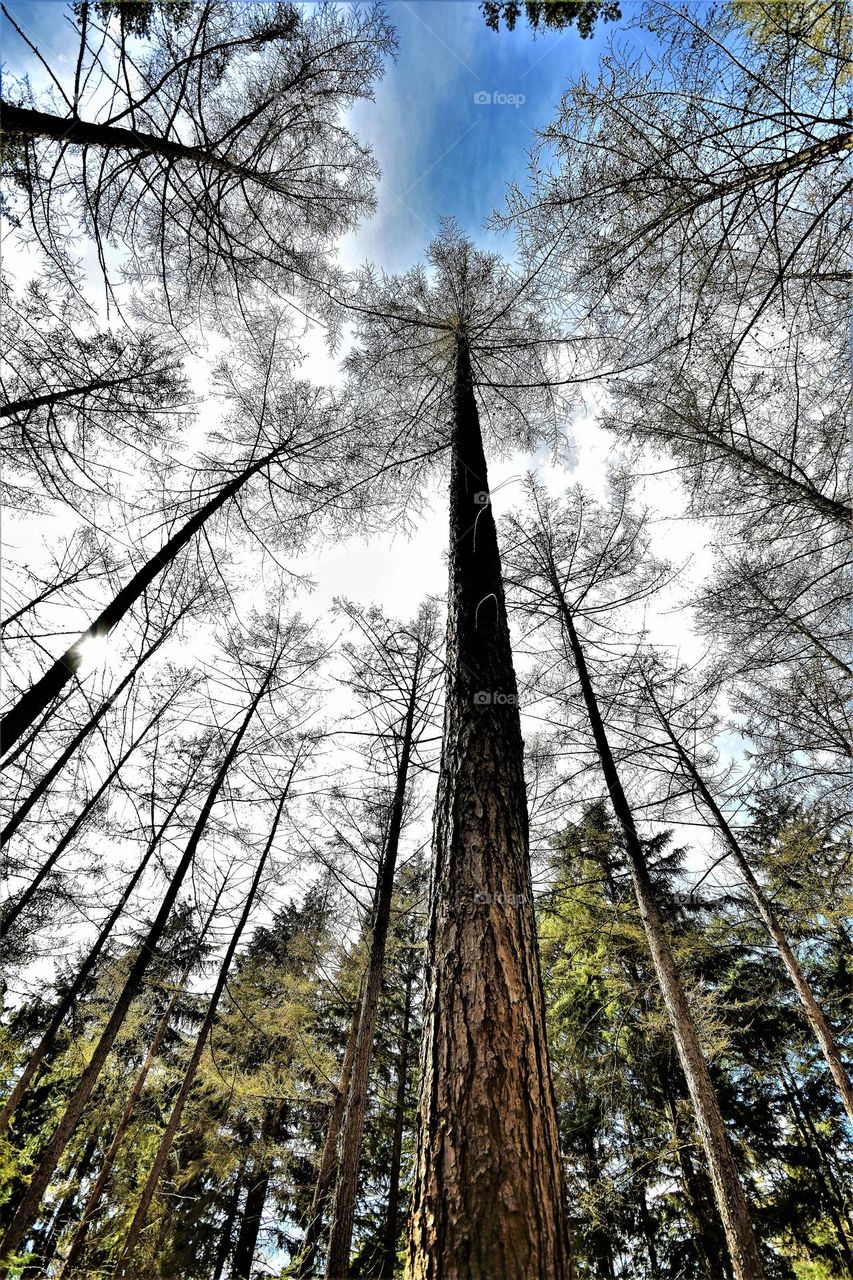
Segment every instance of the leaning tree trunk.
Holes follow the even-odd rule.
[[[159,910],[147,933],[93,1053],[32,1177],[26,1192],[0,1244],[0,1264],[18,1249],[37,1213],[41,1200],[71,1135],[90,1097],[111,1049],[144,978],[163,933],[182,884],[194,858],[216,800],[238,751],[240,743],[272,678],[272,666],[258,689],[232,741],[208,793],[189,840],[165,891]]]
[[[159,828],[153,835],[143,856],[125,887],[118,902],[102,927],[77,975],[56,1007],[50,1021],[39,1042],[30,1056],[0,1114],[0,1136],[8,1126],[21,1099],[47,1059],[54,1044],[57,1033],[93,971],[115,925],[149,865],[169,824],[188,790],[200,764],[198,759]]]
[[[75,1271],[84,1248],[88,1232],[113,1169],[115,1161],[162,1043],[171,1024],[172,1016],[194,967],[198,961],[205,938],[213,920],[227,881],[223,880],[200,931],[195,945],[177,981],[173,992],[155,1030],[144,1060],[125,1103],[122,1113],[88,1196],[55,1280],[63,1280]]]
[[[226,484],[206,503],[140,568],[92,623],[0,720],[0,754],[5,753],[53,701],[79,669],[84,643],[91,638],[108,634],[118,623],[162,571],[192,539],[212,516],[244,487],[249,480],[266,466],[283,450],[279,447],[244,469],[233,480]]]
[[[175,699],[169,698],[155,713],[111,768],[52,851],[44,861],[33,879],[15,900],[5,909],[0,920],[0,938],[5,937],[21,914],[26,908],[66,849],[70,845],[137,748],[157,724]]]
[[[293,1280],[309,1280],[315,1274],[314,1267],[317,1252],[322,1234],[323,1220],[328,1199],[335,1183],[338,1142],[347,1100],[355,1055],[364,989],[363,977],[351,1018],[340,1076],[333,1099],[310,1210],[310,1214],[297,1265],[293,1273]]]
[[[81,744],[98,725],[126,688],[132,684],[144,664],[151,658],[164,642],[172,629],[171,625],[136,659],[114,691],[80,727],[53,763],[12,815],[0,833],[0,848],[8,841],[38,801],[47,793],[55,780]]]
[[[555,567],[551,565],[551,584],[573,657],[597,751],[614,812],[621,827],[635,893],[657,980],[673,1031],[677,1052],[684,1072],[734,1270],[735,1280],[763,1280],[763,1267],[746,1200],[710,1074],[655,897],[654,889],[628,801],[623,791],[581,645]]]
[[[466,338],[457,334],[450,495],[450,558],[444,731],[434,830],[419,1127],[407,1266],[407,1280],[566,1280],[569,1274],[567,1218],[532,899],[522,739],[496,532],[488,495],[488,482]]]
[[[241,937],[251,913],[284,808],[290,785],[296,766],[295,762],[282,792],[268,838],[260,858],[242,910],[223,957],[214,987],[185,1072],[184,1077],[143,1189],[113,1273],[118,1277],[131,1277],[133,1257],[139,1235],[145,1224],[151,1203],[180,1125],[183,1114],[214,1020],[220,998],[225,988],[231,964]]]
[[[403,820],[408,774],[411,756],[421,661],[419,650],[414,665],[404,725],[387,837],[380,867],[375,896],[370,949],[352,1071],[345,1112],[338,1144],[337,1176],[333,1198],[326,1272],[327,1280],[345,1280],[348,1275],[360,1155],[368,1093],[373,1043],[391,911],[395,873]]]
[[[661,724],[675,748],[682,766],[694,785],[724,838],[758,911],[760,918],[776,947],[836,1085],[849,1118],[853,1123],[853,1084],[846,1070],[830,1027],[766,894],[751,868],[738,839],[700,773],[694,761],[671,728],[668,718],[647,685]]]
[[[404,998],[403,1019],[400,1040],[397,1073],[388,1197],[383,1238],[383,1253],[379,1274],[380,1280],[392,1280],[396,1269],[397,1251],[400,1224],[399,1218],[400,1180],[402,1157],[402,1144],[405,1116],[406,1092],[408,1079],[410,1027],[412,996],[412,974],[407,974]]]

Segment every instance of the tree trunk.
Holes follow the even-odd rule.
[[[379,1274],[380,1280],[393,1280],[396,1268],[399,1227],[399,1201],[402,1145],[405,1117],[406,1094],[408,1079],[410,1023],[411,1015],[412,977],[409,973],[406,979],[403,1014],[397,1073],[388,1199],[384,1232],[382,1261]]]
[[[19,413],[29,412],[37,408],[62,403],[77,396],[83,397],[96,391],[109,390],[137,382],[145,378],[145,371],[131,375],[115,378],[104,378],[93,380],[87,383],[40,394],[20,398],[0,405],[0,419],[14,416]]]
[[[113,692],[83,724],[54,762],[13,814],[0,834],[0,847],[6,844],[35,805],[45,794],[80,745],[97,726],[124,691],[131,684],[142,667],[165,641],[172,629],[170,625],[136,660]]]
[[[206,167],[230,177],[275,190],[285,190],[274,175],[240,164],[229,157],[206,148],[191,146],[176,140],[125,127],[86,121],[76,117],[63,117],[29,108],[13,105],[3,101],[0,105],[0,133],[24,135],[31,138],[40,137],[83,148],[95,147],[105,150],[118,150],[141,156],[152,156],[170,162]]]
[[[338,1142],[348,1096],[355,1054],[365,981],[363,977],[349,1027],[340,1077],[332,1104],[311,1205],[310,1216],[297,1267],[294,1273],[294,1280],[308,1280],[313,1275],[317,1251],[322,1234],[323,1219],[327,1201],[335,1180]]]
[[[236,1175],[233,1187],[227,1202],[225,1219],[220,1232],[220,1239],[214,1264],[211,1280],[220,1280],[231,1251],[233,1226],[235,1221],[241,1193],[244,1184],[245,1170],[242,1166]]]
[[[788,1104],[807,1146],[812,1149],[822,1168],[822,1178],[826,1191],[827,1207],[835,1229],[841,1257],[849,1275],[853,1278],[853,1254],[850,1243],[853,1238],[853,1230],[843,1189],[839,1182],[821,1135],[812,1122],[808,1107],[804,1102],[794,1079],[783,1070],[781,1074],[783,1088]]]
[[[635,893],[657,980],[674,1034],[677,1052],[684,1072],[726,1237],[736,1280],[763,1280],[763,1267],[748,1208],[711,1078],[658,907],[639,836],[616,768],[581,645],[555,567],[551,563],[551,582],[574,660],[598,754],[611,802],[622,832]]]
[[[112,630],[160,573],[194,537],[208,520],[254,476],[283,451],[280,446],[246,468],[220,490],[191,517],[133,576],[127,584],[101,612],[95,620],[0,720],[0,752],[5,753],[20,736],[49,705],[80,667],[81,647],[89,638],[108,634]]]
[[[419,1127],[407,1266],[407,1280],[565,1280],[569,1273],[567,1218],[554,1095],[550,1072],[530,873],[522,739],[496,532],[488,496],[488,484],[467,341],[457,334],[450,490],[450,559],[444,732],[434,831]]]
[[[345,1280],[348,1275],[360,1154],[369,1085],[370,1066],[392,902],[395,871],[403,822],[405,801],[421,666],[421,653],[417,650],[404,725],[387,837],[376,886],[370,950],[352,1071],[345,1112],[338,1144],[337,1176],[333,1198],[326,1275],[328,1280]]]
[[[246,1199],[232,1261],[231,1280],[250,1280],[251,1273],[265,1204],[269,1187],[270,1173],[266,1163],[261,1160],[249,1178]]]
[[[203,943],[215,915],[226,882],[223,879],[191,955],[183,969],[156,1029],[145,1058],[129,1095],[110,1144],[101,1162],[97,1177],[90,1191],[56,1279],[63,1280],[75,1271],[84,1247],[89,1229],[112,1171],[115,1160],[142,1094],[146,1081],[171,1022],[172,1015],[200,954]]]
[[[668,1066],[666,1075],[658,1068],[658,1081],[664,1101],[671,1128],[676,1157],[688,1210],[689,1222],[693,1232],[692,1241],[704,1280],[721,1280],[720,1272],[723,1268],[723,1280],[730,1280],[731,1268],[726,1253],[725,1235],[716,1209],[713,1192],[706,1174],[695,1167],[691,1154],[693,1144],[685,1132],[669,1082],[675,1074],[679,1081],[679,1094],[687,1094],[686,1084],[677,1060]]]
[[[0,1135],[6,1130],[20,1101],[33,1079],[39,1072],[53,1045],[57,1033],[92,972],[113,928],[142,877],[159,845],[163,835],[190,786],[200,763],[198,758],[161,826],[147,846],[146,851],[127,884],[117,904],[101,929],[76,977],[56,1007],[46,1030],[27,1062],[0,1114]]]
[[[840,1052],[828,1023],[775,914],[772,905],[749,865],[740,843],[691,758],[671,728],[668,720],[649,686],[647,686],[660,721],[677,752],[681,762],[724,838],[754,902],[763,923],[776,947],[802,1005],[840,1095],[849,1118],[853,1123],[853,1084],[843,1064]]]
[[[206,1042],[212,1028],[219,1001],[226,984],[231,964],[241,937],[250,916],[267,861],[284,808],[290,785],[297,764],[295,760],[286,784],[282,792],[268,838],[260,858],[237,925],[231,937],[220,967],[215,985],[166,1128],[162,1136],[150,1171],[142,1191],[138,1205],[116,1264],[114,1273],[116,1277],[131,1277],[133,1256],[139,1235],[146,1222],[148,1211],[180,1125],[185,1105],[192,1087]]]
[[[44,1275],[55,1255],[64,1229],[73,1216],[73,1209],[84,1178],[88,1173],[98,1146],[99,1136],[97,1132],[88,1139],[78,1162],[73,1170],[73,1182],[58,1206],[44,1238],[44,1243],[36,1246],[35,1253],[38,1261],[33,1260],[31,1275]]]
[[[156,947],[162,935],[184,879],[192,863],[215,802],[238,751],[241,740],[272,678],[273,671],[271,667],[258,689],[215,777],[185,849],[165,891],[159,910],[141,946],[100,1038],[46,1150],[32,1177],[26,1193],[0,1244],[0,1263],[17,1250],[37,1212],[43,1195],[72,1133],[90,1097],[109,1053],[150,964]]]
[[[63,853],[76,836],[133,753],[162,717],[174,699],[170,698],[157,711],[111,769],[51,853],[45,860],[34,878],[15,901],[7,907],[0,920],[0,938],[5,937],[38,890]]]

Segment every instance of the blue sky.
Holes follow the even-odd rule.
[[[527,152],[534,142],[536,131],[552,120],[561,94],[581,70],[593,71],[612,27],[584,41],[574,29],[534,35],[523,19],[513,32],[488,30],[476,0],[393,0],[386,8],[399,34],[399,55],[378,87],[376,104],[361,104],[353,114],[356,132],[371,145],[383,171],[378,214],[343,247],[347,256],[368,257],[390,270],[404,270],[420,258],[443,216],[453,216],[475,239],[481,239],[484,220],[502,202],[507,183],[524,179]],[[489,103],[477,99],[486,93]]]

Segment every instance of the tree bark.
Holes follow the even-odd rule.
[[[208,793],[189,840],[165,891],[159,910],[141,946],[94,1051],[72,1095],[0,1245],[0,1264],[17,1250],[37,1212],[41,1200],[70,1137],[91,1095],[109,1053],[142,982],[203,835],[215,802],[238,751],[240,743],[272,678],[273,671],[270,667],[253,698],[245,716],[236,732]]]
[[[710,791],[694,761],[671,728],[667,717],[647,683],[647,688],[661,724],[675,748],[682,766],[697,790],[728,846],[731,854],[746,884],[763,924],[775,945],[792,984],[803,1006],[808,1020],[838,1090],[849,1118],[853,1123],[853,1084],[846,1070],[830,1027],[775,914],[772,905],[749,864],[738,839]]]
[[[499,555],[466,336],[460,331],[456,339],[450,492],[450,559],[444,731],[434,830],[419,1128],[406,1276],[416,1280],[566,1280],[569,1274],[567,1217],[554,1094],[550,1072],[530,873],[522,738]]]
[[[180,1125],[184,1109],[196,1076],[201,1057],[213,1024],[216,1012],[238,944],[250,916],[284,808],[297,762],[295,760],[286,784],[282,792],[268,838],[258,863],[245,903],[222,960],[215,985],[166,1128],[162,1136],[114,1271],[116,1277],[132,1277],[133,1256],[140,1233],[145,1224],[151,1203]]]
[[[613,809],[620,825],[638,906],[658,983],[673,1031],[677,1052],[684,1072],[732,1262],[736,1280],[763,1280],[763,1267],[746,1200],[711,1078],[654,894],[654,890],[628,801],[623,791],[581,645],[554,564],[550,562],[551,583],[575,665],[598,754]]]
[[[336,1177],[336,1163],[339,1137],[348,1095],[355,1054],[365,981],[363,977],[349,1027],[340,1077],[332,1103],[311,1206],[310,1215],[297,1267],[294,1273],[294,1280],[308,1280],[313,1276],[317,1250],[322,1234],[323,1219],[328,1198]]]
[[[280,446],[246,468],[222,488],[207,502],[139,569],[92,623],[0,720],[0,753],[5,753],[50,704],[77,671],[81,661],[81,646],[92,637],[108,635],[159,574],[193,538],[213,515],[243,488],[248,481],[284,450]]]
[[[388,1199],[384,1232],[382,1260],[378,1280],[392,1280],[395,1274],[400,1223],[399,1218],[400,1180],[407,1083],[408,1083],[409,1047],[412,993],[412,975],[407,974],[404,996],[403,1019],[400,1040],[396,1087]]]
[[[143,857],[128,882],[118,902],[100,931],[73,982],[57,1005],[46,1030],[27,1062],[0,1114],[0,1136],[6,1130],[20,1101],[33,1079],[38,1074],[52,1047],[62,1023],[91,975],[116,923],[145,872],[160,843],[162,837],[187,792],[201,761],[197,760],[162,824],[149,843]]]
[[[370,1066],[392,903],[394,879],[403,821],[421,666],[420,648],[415,659],[403,731],[387,837],[376,887],[370,949],[351,1078],[338,1146],[337,1175],[332,1204],[326,1280],[344,1280],[348,1277],[359,1163],[369,1085]]]

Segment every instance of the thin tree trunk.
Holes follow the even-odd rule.
[[[13,814],[0,833],[0,847],[6,844],[35,805],[48,791],[54,781],[85,739],[96,727],[125,690],[134,680],[142,667],[165,641],[172,630],[171,626],[137,658],[113,692],[83,724],[54,762]]]
[[[244,1182],[245,1171],[242,1166],[237,1174],[232,1190],[227,1203],[226,1214],[220,1233],[220,1239],[214,1264],[211,1280],[220,1280],[231,1251],[233,1226],[235,1221],[241,1193]]]
[[[420,648],[415,659],[403,731],[387,837],[376,887],[370,950],[352,1072],[344,1117],[338,1144],[337,1178],[332,1203],[326,1280],[345,1280],[348,1275],[360,1155],[368,1093],[373,1044],[391,910],[396,866],[403,823],[408,772],[410,763],[421,666]]]
[[[87,383],[41,394],[28,396],[0,405],[0,419],[11,417],[19,413],[28,412],[34,409],[63,402],[77,396],[85,396],[94,392],[111,389],[140,381],[145,375],[145,371],[131,375],[115,378],[104,378],[93,380]]]
[[[88,1139],[78,1162],[73,1170],[73,1182],[58,1206],[44,1238],[43,1244],[36,1244],[35,1251],[37,1261],[32,1260],[30,1275],[44,1275],[55,1255],[63,1230],[72,1217],[73,1208],[83,1180],[89,1171],[99,1143],[99,1136],[97,1132]]]
[[[51,853],[45,860],[34,878],[15,901],[4,910],[0,924],[0,938],[4,938],[21,914],[25,910],[45,879],[76,836],[133,753],[159,721],[175,699],[171,698],[161,706],[111,769]]]
[[[686,1135],[669,1082],[674,1074],[683,1084],[683,1090],[679,1084],[679,1091],[689,1097],[678,1060],[668,1065],[666,1076],[658,1067],[658,1082],[663,1096],[672,1134],[674,1148],[688,1210],[689,1224],[692,1228],[692,1243],[705,1280],[721,1280],[720,1271],[723,1267],[724,1280],[731,1278],[731,1268],[726,1253],[725,1235],[716,1209],[713,1192],[708,1179],[695,1167],[691,1154],[692,1142]]]
[[[789,943],[768,898],[753,872],[736,836],[693,761],[671,728],[668,720],[647,683],[648,690],[661,723],[677,752],[681,762],[724,838],[754,902],[762,921],[777,949],[794,988],[804,1008],[808,1020],[838,1090],[849,1118],[853,1122],[853,1084],[846,1070],[830,1027]]]
[[[853,1229],[848,1212],[843,1189],[840,1185],[821,1136],[813,1124],[808,1107],[804,1102],[794,1079],[783,1070],[781,1074],[783,1087],[789,1106],[807,1146],[812,1148],[822,1166],[822,1179],[827,1192],[827,1206],[834,1225],[841,1255],[850,1276],[853,1277],[853,1255],[848,1237],[853,1240]]]
[[[38,1210],[41,1200],[70,1137],[91,1095],[108,1055],[138,991],[164,930],[185,877],[192,863],[216,800],[239,749],[239,745],[272,678],[272,666],[256,691],[244,718],[236,732],[208,793],[187,845],[165,891],[159,910],[141,946],[100,1038],[46,1150],[32,1177],[26,1193],[0,1244],[0,1263],[17,1250]]]
[[[92,623],[0,720],[0,752],[5,753],[20,736],[50,704],[80,667],[83,644],[92,637],[106,635],[112,630],[160,573],[195,536],[209,519],[253,477],[284,450],[280,446],[246,468],[222,488],[207,502],[139,569]]]
[[[283,189],[274,174],[266,174],[206,148],[191,146],[176,140],[125,127],[86,121],[78,117],[63,117],[1,101],[0,106],[0,133],[47,138],[67,145],[125,151],[141,156],[151,156],[168,161],[207,167],[231,177],[276,190]]]
[[[522,739],[500,561],[466,337],[459,332],[456,341],[450,493],[450,560],[444,733],[435,819],[418,1139],[406,1276],[411,1280],[566,1280],[569,1273],[567,1216],[532,897]]]
[[[174,1010],[185,989],[186,983],[199,957],[203,943],[215,915],[226,882],[223,879],[191,955],[183,969],[156,1029],[145,1058],[129,1095],[110,1144],[102,1160],[98,1175],[92,1187],[59,1271],[56,1280],[61,1280],[75,1271],[87,1237],[89,1229],[112,1171],[118,1153],[163,1040],[169,1028]]]
[[[307,1280],[313,1276],[317,1251],[322,1234],[323,1220],[327,1202],[335,1181],[338,1143],[348,1096],[355,1054],[366,974],[362,979],[349,1027],[340,1077],[333,1100],[313,1195],[309,1221],[306,1230],[297,1267],[294,1273],[294,1280]]]
[[[406,980],[397,1074],[388,1198],[384,1231],[382,1261],[379,1274],[380,1280],[393,1280],[396,1268],[399,1227],[399,1216],[400,1180],[407,1083],[408,1079],[412,984],[412,975],[408,974]]]
[[[598,754],[613,808],[621,828],[637,901],[660,990],[674,1034],[676,1046],[689,1091],[733,1265],[736,1280],[763,1280],[763,1267],[746,1200],[711,1078],[656,900],[639,836],[616,768],[581,645],[555,569],[551,563],[551,582],[574,660]]]
[[[251,1273],[270,1179],[269,1169],[262,1165],[253,1172],[248,1181],[248,1190],[232,1261],[231,1280],[250,1280]]]
[[[56,1007],[46,1030],[27,1062],[0,1114],[0,1136],[6,1130],[20,1101],[33,1079],[39,1072],[53,1046],[56,1035],[91,974],[116,923],[145,872],[169,824],[188,790],[201,762],[198,758],[158,831],[153,835],[140,862],[130,878],[118,902],[102,927],[75,979]]]
[[[231,937],[220,967],[215,985],[166,1128],[162,1136],[151,1168],[142,1191],[138,1205],[116,1264],[114,1273],[116,1277],[132,1276],[132,1261],[139,1235],[145,1224],[152,1199],[164,1168],[180,1125],[185,1105],[192,1087],[206,1042],[212,1027],[219,1001],[226,984],[231,964],[242,934],[249,919],[282,814],[297,761],[294,761],[286,784],[282,792],[270,832],[259,861],[237,925]]]

